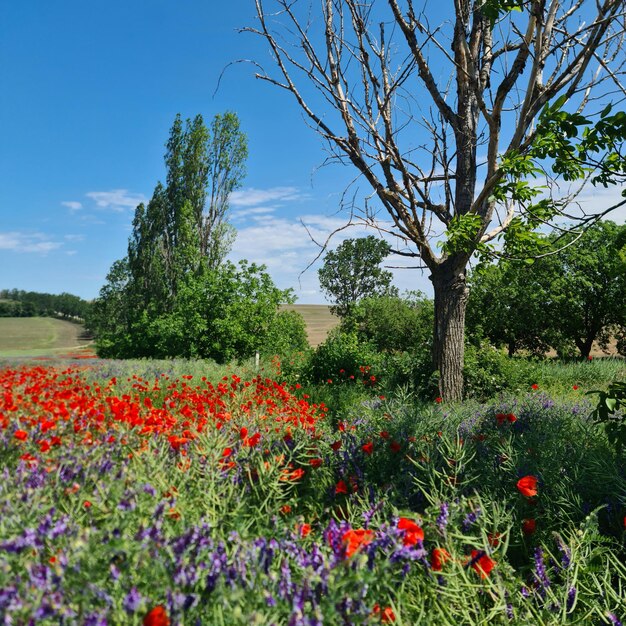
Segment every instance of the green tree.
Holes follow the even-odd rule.
[[[496,264],[483,264],[473,271],[469,277],[470,293],[466,317],[466,324],[469,337],[479,347],[482,338],[487,338],[494,346],[506,348],[510,357],[520,350],[527,350],[536,355],[544,354],[550,347],[552,336],[552,325],[550,317],[552,269],[546,261],[538,261],[531,265],[522,262],[502,261]]]
[[[440,394],[447,400],[462,399],[465,312],[469,295],[465,272],[475,252],[495,254],[494,243],[503,238],[510,253],[523,257],[537,253],[536,228],[562,218],[568,204],[565,197],[544,198],[532,179],[546,176],[550,183],[591,179],[592,184],[607,186],[626,179],[626,112],[611,110],[612,93],[623,94],[625,0],[601,0],[595,3],[506,0],[459,0],[453,3],[418,3],[413,0],[322,0],[314,9],[308,1],[255,0],[258,22],[249,30],[267,42],[276,75],[261,71],[257,76],[291,95],[337,162],[350,161],[392,221],[399,254],[418,257],[430,272],[435,302],[433,364],[439,375]],[[562,187],[552,183],[547,187],[554,191]],[[368,212],[366,222],[376,217]]]
[[[589,228],[579,237],[556,230],[546,239],[551,245],[563,248],[558,253],[545,256],[532,264],[505,262],[484,267],[472,274],[471,281],[472,288],[467,319],[470,333],[479,338],[484,335],[496,346],[507,345],[510,356],[521,348],[541,355],[551,346],[560,354],[568,354],[577,349],[582,358],[588,358],[594,341],[606,348],[611,337],[622,337],[626,332],[626,226],[619,226],[609,221],[602,221]]]
[[[322,289],[335,303],[331,308],[332,312],[341,317],[347,316],[361,298],[368,296],[395,294],[396,290],[390,285],[393,277],[391,272],[382,269],[380,265],[389,253],[389,247],[386,242],[371,235],[365,238],[347,239],[338,246],[336,250],[327,252],[323,265],[318,272],[319,281]]]
[[[260,351],[265,356],[272,356],[276,355],[283,356],[290,355],[294,353],[304,353],[310,349],[310,345],[308,339],[306,329],[306,323],[303,316],[299,312],[292,310],[281,310],[276,315],[269,326]]]
[[[269,293],[279,292],[261,268],[237,271],[223,261],[234,238],[227,222],[228,196],[241,184],[245,170],[244,162],[247,155],[247,143],[234,112],[216,116],[209,131],[200,115],[183,123],[180,114],[174,120],[166,146],[166,186],[158,183],[147,206],[141,203],[136,209],[126,258],[115,263],[100,294],[90,325],[96,333],[101,352],[109,356],[219,356],[225,358],[246,353],[246,347],[240,339],[228,348],[221,351],[208,346],[209,320],[215,321],[212,307],[217,306],[215,298],[207,309],[207,298],[218,295],[225,297],[216,287],[231,277],[230,291],[245,290],[258,278]],[[249,311],[250,316],[246,328],[252,327],[256,311]]]
[[[257,350],[262,350],[267,336],[278,313],[279,305],[293,303],[294,299],[290,290],[280,290],[274,284],[265,267],[242,260],[238,265],[228,262],[208,274],[205,284],[203,315],[207,322],[207,332],[201,339],[203,356],[222,362],[233,359],[253,356]]]
[[[619,226],[609,221],[602,221],[590,228],[576,241],[571,234],[559,241],[569,245],[551,259],[553,280],[550,286],[552,302],[549,308],[554,332],[553,346],[562,352],[566,351],[568,345],[574,344],[582,358],[588,358],[594,341],[606,348],[612,336],[623,336],[626,332],[626,225]],[[553,239],[560,235],[554,234]]]

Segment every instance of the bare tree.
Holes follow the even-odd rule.
[[[243,30],[260,35],[270,46],[275,72],[258,71],[257,77],[290,92],[336,158],[349,161],[367,181],[392,221],[397,253],[420,258],[429,271],[435,295],[434,367],[439,370],[441,395],[450,400],[461,399],[465,312],[468,295],[465,273],[471,256],[501,238],[531,240],[533,228],[573,215],[564,200],[544,197],[527,182],[531,176],[545,178],[548,190],[555,190],[558,180],[613,184],[626,172],[622,143],[626,136],[623,112],[614,113],[605,105],[611,100],[623,102],[624,32],[625,0],[455,0],[449,3],[423,2],[421,12],[412,0],[284,0],[255,0],[259,24]],[[373,222],[376,217],[367,209],[363,219]],[[593,217],[579,212],[576,216],[587,221]]]

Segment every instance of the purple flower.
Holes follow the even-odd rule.
[[[129,613],[133,613],[137,611],[140,607],[143,601],[142,595],[138,592],[137,588],[133,586],[125,597],[124,596],[123,605],[124,609]]]
[[[470,528],[477,520],[481,513],[479,506],[473,511],[466,515],[462,523],[462,528],[466,533]]]
[[[542,549],[539,547],[537,547],[534,552],[535,570],[535,580],[539,583],[540,587],[540,593],[544,598],[545,594],[545,590],[551,585],[546,572]]]
[[[440,512],[437,518],[436,522],[437,526],[442,534],[444,533],[448,522],[449,516],[449,508],[448,504],[444,502],[440,506]]]
[[[569,590],[568,592],[566,604],[566,608],[567,612],[570,612],[573,608],[576,598],[577,591],[575,587],[573,585]]]
[[[613,613],[609,612],[607,616],[611,622],[612,626],[622,626],[622,623],[618,617]]]

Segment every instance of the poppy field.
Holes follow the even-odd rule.
[[[593,403],[578,386],[566,397],[552,397],[531,381],[526,392],[481,403],[418,403],[400,392],[384,394],[371,379],[349,411],[339,414],[315,399],[315,389],[289,384],[267,373],[189,374],[155,362],[128,375],[128,367],[113,361],[76,362],[64,368],[48,363],[2,368],[0,379],[0,624],[270,625],[433,624],[622,624],[626,615],[626,461],[590,418]]]

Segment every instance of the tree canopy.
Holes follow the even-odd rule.
[[[545,238],[554,245],[557,240],[562,248],[558,253],[546,256],[529,265],[522,262],[506,261],[482,267],[471,276],[472,287],[468,309],[468,327],[476,336],[485,335],[494,345],[507,345],[510,355],[521,349],[541,354],[551,347],[564,355],[577,351],[582,358],[588,357],[594,340],[605,348],[611,338],[626,337],[626,226],[603,220],[589,228],[579,237],[556,230]],[[623,340],[618,345],[622,349]]]
[[[336,250],[330,251],[325,255],[323,265],[318,272],[319,282],[322,289],[335,303],[331,308],[333,312],[341,317],[347,316],[357,303],[366,296],[393,295],[396,291],[391,284],[393,277],[392,273],[379,267],[389,253],[389,246],[385,241],[371,235],[364,238],[348,239],[341,243]]]

